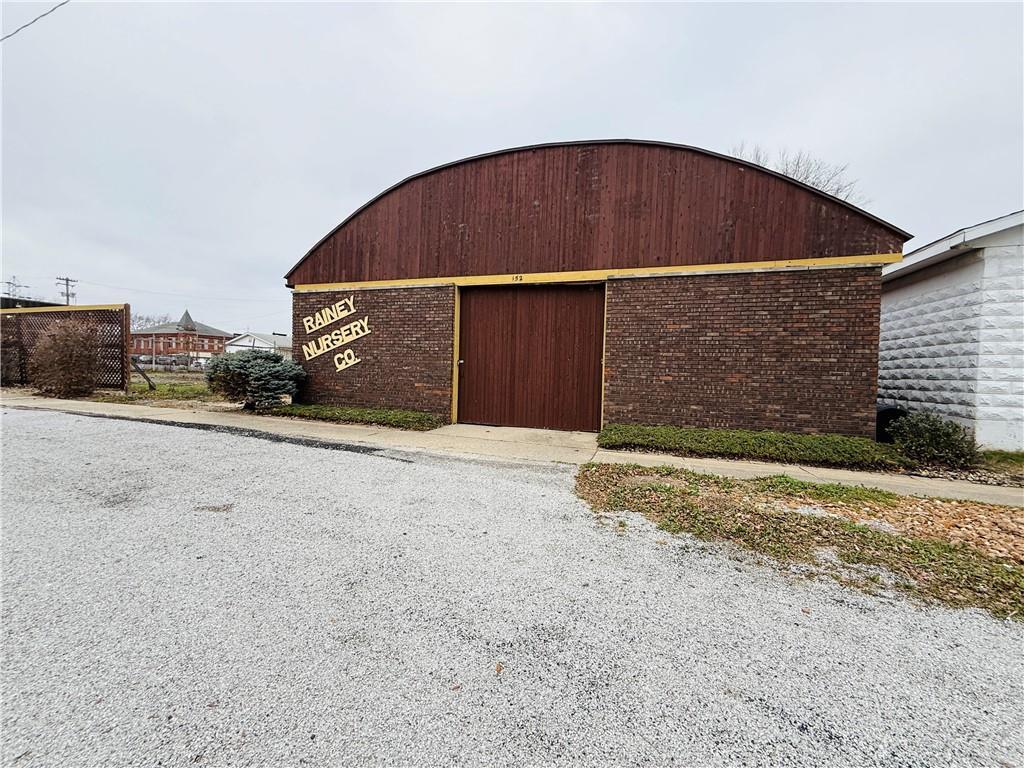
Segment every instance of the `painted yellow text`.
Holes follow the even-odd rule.
[[[354,296],[350,296],[318,311],[312,315],[303,318],[303,323],[306,333],[311,333],[327,326],[354,313]]]
[[[354,350],[350,348],[334,356],[334,362],[336,367],[336,371],[341,371],[362,361],[356,357]]]
[[[302,345],[304,359],[309,360],[349,343],[370,333],[368,316],[360,320],[356,320],[329,333],[325,334],[314,340]]]

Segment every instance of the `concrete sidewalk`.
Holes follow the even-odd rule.
[[[457,424],[426,432],[413,432],[373,426],[348,425],[269,416],[258,416],[238,411],[221,411],[44,398],[5,390],[0,398],[1,406],[50,410],[100,417],[129,419],[186,426],[254,431],[287,438],[388,449],[420,451],[501,460],[582,464],[589,462],[641,464],[647,466],[666,465],[741,479],[782,474],[805,481],[838,483],[878,488],[907,495],[934,496],[1024,507],[1024,489],[894,474],[865,472],[787,464],[689,457],[598,449],[595,434]]]

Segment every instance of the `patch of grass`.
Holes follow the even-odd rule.
[[[1024,472],[1024,451],[988,450],[984,450],[979,453],[982,464],[985,468],[995,471],[1018,473]]]
[[[223,399],[211,392],[204,381],[198,382],[153,382],[157,385],[155,390],[150,390],[144,381],[133,381],[129,393],[125,393],[121,391],[97,391],[87,399],[101,402],[124,403],[152,400],[214,401]]]
[[[342,423],[376,425],[408,430],[427,431],[443,426],[445,422],[435,415],[423,412],[397,409],[347,407],[318,405],[284,404],[260,413],[312,420]],[[155,379],[156,389],[151,391],[145,381],[133,381],[130,393],[109,390],[97,392],[88,398],[95,401],[113,403],[126,403],[169,400],[192,401],[223,401],[222,397],[210,391],[204,379],[189,381],[163,381]]]
[[[605,427],[598,436],[598,443],[601,448],[654,451],[679,455],[732,458],[860,469],[887,470],[904,468],[913,464],[890,446],[865,438],[829,434],[815,435],[762,431],[612,424]]]
[[[408,430],[427,431],[443,426],[444,422],[438,417],[430,413],[397,409],[375,408],[360,408],[335,406],[290,404],[273,409],[269,414],[305,419],[343,423],[376,425]]]
[[[817,483],[801,481],[784,475],[777,475],[755,480],[754,485],[761,490],[782,496],[806,498],[819,501],[847,503],[870,502],[890,505],[899,501],[901,497],[895,493],[883,490],[861,486],[851,486],[829,483]]]
[[[188,371],[181,370],[177,371],[160,371],[148,370],[144,364],[143,367],[148,377],[156,383],[205,383],[205,377],[203,371],[196,371],[192,370]],[[132,375],[133,382],[145,385],[144,381],[139,373],[133,370]]]
[[[907,594],[957,607],[979,607],[997,616],[1024,620],[1024,570],[1019,563],[994,557],[966,545],[877,530],[843,517],[804,515],[770,497],[793,496],[857,502],[865,489],[806,483],[782,477],[722,483],[718,478],[677,469],[659,468],[658,472],[634,465],[587,464],[581,468],[577,477],[577,494],[600,512],[638,511],[668,533],[686,533],[705,540],[727,541],[780,563],[805,563],[841,582],[874,592],[883,578],[870,568],[880,568],[891,573],[889,587]],[[819,557],[824,549],[836,553],[838,567],[831,567]],[[905,498],[881,492],[887,504]]]

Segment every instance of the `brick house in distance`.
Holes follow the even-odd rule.
[[[181,355],[188,355],[193,358],[207,358],[223,353],[225,344],[234,334],[194,321],[187,309],[177,323],[167,323],[132,332],[131,354],[136,355],[164,356]]]

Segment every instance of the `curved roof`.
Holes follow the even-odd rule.
[[[912,235],[890,223],[850,203],[776,171],[749,161],[694,146],[662,141],[635,139],[597,139],[560,142],[549,142],[502,149],[467,157],[446,163],[412,174],[382,191],[354,211],[313,245],[285,276],[286,281],[290,281],[290,277],[306,259],[335,234],[364,211],[392,192],[417,179],[457,166],[512,153],[548,148],[618,144],[649,146],[690,151],[738,164],[781,179],[825,199],[843,206],[893,232],[904,240],[910,239]]]

